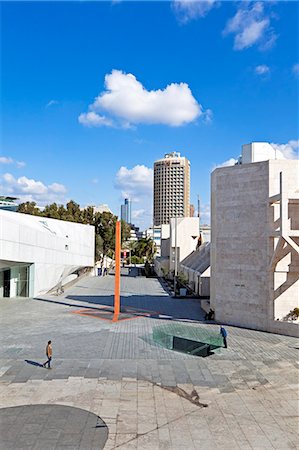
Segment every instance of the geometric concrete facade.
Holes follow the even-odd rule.
[[[215,309],[217,321],[261,330],[293,335],[298,335],[298,324],[292,323],[281,320],[299,304],[299,161],[291,160],[269,160],[261,162],[218,168],[212,173],[211,200],[211,224],[212,232],[211,255],[211,307]]]
[[[94,241],[95,231],[93,226],[19,213],[0,210],[0,297],[33,297],[43,293],[70,280],[70,277],[80,269],[94,266]]]

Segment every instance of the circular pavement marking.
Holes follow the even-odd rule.
[[[108,437],[108,428],[104,421],[97,415],[81,409],[73,407],[61,405],[51,405],[27,405],[4,408],[0,409],[0,450],[6,450],[20,448],[36,450],[58,450],[69,449],[92,450],[90,449],[100,450],[104,448]]]

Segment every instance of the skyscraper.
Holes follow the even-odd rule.
[[[170,222],[170,218],[179,217],[190,217],[190,161],[185,157],[181,157],[180,153],[176,152],[171,152],[173,153],[165,154],[164,158],[157,160],[154,164],[154,225],[168,224]]]
[[[121,205],[121,220],[123,220],[127,223],[130,224],[131,222],[131,203],[130,199],[126,198],[123,205]]]

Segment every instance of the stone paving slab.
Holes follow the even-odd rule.
[[[110,306],[113,292],[113,277],[84,279],[60,297],[45,296],[39,299],[4,299],[0,301],[1,327],[0,371],[0,408],[27,405],[62,405],[80,408],[101,417],[107,425],[109,434],[105,449],[210,449],[290,449],[298,447],[298,341],[294,338],[232,327],[227,327],[229,348],[218,351],[205,359],[168,350],[157,345],[151,339],[153,326],[176,319],[191,326],[218,329],[217,325],[204,323],[199,303],[194,300],[171,299],[156,279],[126,277],[122,279],[122,300],[128,308],[146,310],[148,315],[114,324],[92,317],[85,317],[71,313],[81,308]],[[80,444],[76,444],[69,432],[72,425],[67,423],[67,418],[59,415],[47,420],[49,425],[57,426],[57,419],[64,424],[62,433],[53,440],[53,436],[40,432],[43,448],[61,448],[98,449],[98,443],[85,422],[77,421],[76,425],[81,438]],[[43,415],[34,415],[34,423],[23,421],[10,436],[15,442],[20,431],[29,436],[37,433],[44,420]],[[49,338],[54,342],[53,370],[45,369],[39,366],[45,360],[44,347]],[[41,450],[39,442],[32,443],[28,436],[27,447]],[[11,420],[7,408],[2,425],[6,431],[5,420]],[[196,401],[208,404],[204,409]]]

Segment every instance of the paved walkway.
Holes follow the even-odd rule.
[[[195,357],[165,349],[154,344],[152,340],[153,326],[177,320],[187,322],[192,326],[218,330],[218,326],[202,322],[203,313],[197,300],[171,299],[157,280],[123,275],[122,277],[122,306],[131,312],[136,318],[115,324],[93,317],[88,317],[74,312],[110,307],[113,300],[113,276],[86,278],[60,296],[44,296],[38,299],[1,299],[0,401],[2,407],[49,404],[70,406],[88,411],[100,417],[108,426],[109,434],[105,449],[123,448],[154,449],[248,449],[291,449],[299,445],[297,438],[298,391],[297,387],[298,375],[296,364],[298,342],[293,338],[227,326],[229,334],[229,349],[223,349],[207,358]],[[44,360],[44,347],[49,339],[53,341],[54,357],[52,371],[39,366]],[[71,447],[84,449],[83,441]],[[100,450],[100,443],[91,448]],[[39,448],[30,445],[23,448]]]

